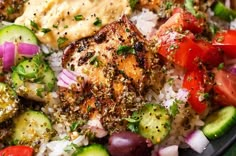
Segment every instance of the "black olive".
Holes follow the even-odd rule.
[[[148,156],[152,153],[150,152],[151,150],[148,141],[143,137],[138,134],[130,132],[126,131],[128,132],[121,132],[112,134],[110,138],[109,137],[108,149],[111,155],[112,156]]]

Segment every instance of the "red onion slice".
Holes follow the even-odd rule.
[[[77,81],[77,75],[71,71],[67,70],[68,69],[63,69],[62,72],[63,73],[69,78],[75,81]]]
[[[3,60],[3,68],[5,71],[9,71],[10,70],[13,65],[14,67],[16,55],[15,52],[15,45],[11,42],[5,42],[4,45]]]
[[[40,48],[39,47],[38,45],[26,43],[18,43],[18,51],[19,55],[25,56],[27,57],[31,57],[38,53]]]
[[[69,88],[69,85],[65,83],[62,79],[60,79],[57,81],[57,85],[61,87]]]
[[[61,79],[62,80],[69,85],[74,84],[78,83],[77,82],[66,75],[65,76],[64,72],[62,72],[58,75],[58,79]]]
[[[178,156],[178,146],[176,145],[171,145],[173,146],[164,147],[166,148],[161,148],[158,153],[159,155],[160,156]]]
[[[209,141],[206,137],[201,130],[197,130],[193,132],[188,135],[185,141],[193,150],[199,153],[202,153],[206,147],[209,143]]]

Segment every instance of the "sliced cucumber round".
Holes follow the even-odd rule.
[[[236,108],[233,106],[226,106],[228,107],[223,107],[223,108],[215,112],[208,117],[207,117],[205,126],[204,126],[202,130],[205,135],[210,139],[215,139],[223,135],[235,124],[236,124]]]
[[[34,111],[30,110],[25,112],[14,119],[14,125],[12,138],[14,142],[18,142],[20,144],[28,144],[34,146],[37,141],[42,140],[47,141],[50,139],[52,132],[52,127],[49,119],[42,113],[38,111]]]
[[[14,116],[16,112],[18,109],[18,101],[19,101],[17,97],[15,92],[14,91],[11,87],[4,83],[0,83],[0,114],[0,123]]]
[[[7,26],[1,29],[0,30],[0,44],[2,44],[7,41],[10,42],[21,42],[33,44],[37,44],[38,42],[37,38],[33,32],[31,30],[24,26],[18,25],[12,24],[14,25]]]
[[[47,92],[48,91],[52,91],[54,89],[56,81],[56,77],[54,72],[51,68],[47,63],[44,64],[43,77],[42,82],[45,84]]]
[[[140,116],[140,121],[138,126],[138,130],[139,132],[142,136],[151,140],[153,144],[155,144],[159,143],[168,135],[171,128],[171,118],[167,110],[163,107],[157,104],[146,104],[138,113]]]
[[[71,155],[73,156],[109,156],[109,155],[105,147],[99,144],[93,144],[91,145],[79,148],[76,152]]]
[[[18,64],[15,69],[18,74],[26,78],[34,78],[38,77],[39,65],[33,61],[31,60],[24,60],[24,61]]]

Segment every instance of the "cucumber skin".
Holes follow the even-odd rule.
[[[216,139],[224,135],[232,126],[236,124],[236,108],[233,106],[226,106],[210,115],[206,120],[206,124],[205,125],[202,129],[203,132],[206,137],[210,139]],[[226,121],[226,118],[223,119],[225,119],[224,124],[221,117],[220,119],[219,118],[219,116],[217,119],[217,113],[218,114],[232,115],[231,116],[230,118],[229,116]],[[221,120],[222,121],[216,121],[218,120],[216,119]],[[214,126],[218,126],[219,127],[214,127]],[[233,112],[228,112],[231,111]],[[226,115],[225,117],[227,117]],[[229,114],[230,113],[232,114]]]
[[[36,44],[36,45],[38,44],[38,40],[35,34],[28,28],[24,26],[20,25],[13,24],[2,28],[1,30],[0,28],[0,44],[2,44],[7,41],[10,42],[15,42],[16,38],[14,41],[11,39],[9,39],[9,33],[13,33],[13,35],[15,35],[19,33],[19,36],[23,36],[22,38],[24,38],[24,33],[26,34],[27,32],[27,37],[26,35],[25,37],[29,39],[25,39],[28,41],[24,41],[23,39],[24,43]]]
[[[52,126],[50,121],[47,117],[47,116],[43,114],[44,113],[38,111],[28,110],[14,119],[14,123],[15,127],[13,129],[13,133],[12,138],[13,142],[17,141],[20,144],[28,144],[34,146],[34,144],[33,143],[38,141],[39,139],[44,139],[48,141],[50,139],[52,130]],[[44,132],[46,133],[43,133],[45,138],[42,138],[42,136],[41,134],[37,134],[37,136],[35,139],[35,132],[33,136],[32,134],[32,129],[28,134],[26,130],[30,127],[29,126],[23,124],[28,124],[33,121],[31,120],[30,120],[27,122],[26,123],[26,119],[35,119],[39,118],[42,120],[40,121],[38,120],[38,124],[36,120],[33,124],[37,123],[38,125],[39,123],[44,125],[45,130]],[[34,131],[34,133],[37,129],[39,127],[34,126],[31,127]],[[31,135],[32,138],[28,137]],[[43,127],[41,126],[40,126],[41,128]],[[34,129],[35,127],[36,129]]]
[[[91,145],[79,148],[79,149],[72,154],[72,156],[109,156],[109,154],[104,146],[103,146],[99,144],[91,144]]]
[[[166,109],[160,105],[156,104],[147,104],[137,113],[141,116],[139,118],[141,119],[138,126],[138,133],[144,137],[150,139],[154,145],[155,144],[162,142],[161,141],[165,139],[165,137],[169,134],[171,127],[171,117]],[[157,116],[159,116],[159,120],[158,118]],[[156,127],[157,125],[158,127],[158,128]]]

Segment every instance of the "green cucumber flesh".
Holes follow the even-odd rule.
[[[139,114],[141,119],[140,120],[138,127],[138,131],[142,136],[151,140],[153,144],[155,144],[159,143],[168,135],[171,128],[171,117],[168,112],[168,110],[161,106],[157,104],[147,104],[137,113]]]
[[[52,131],[52,127],[49,119],[42,113],[38,111],[34,111],[30,110],[25,112],[24,113],[19,115],[18,117],[14,118],[14,124],[13,133],[12,137],[13,141],[17,141],[20,144],[27,144],[34,145],[34,143],[40,140],[44,140],[47,141],[50,139]]]
[[[34,44],[38,44],[38,42],[37,38],[33,32],[31,30],[24,26],[18,25],[12,24],[14,25],[7,26],[0,29],[0,45],[4,43],[5,42],[20,42]]]
[[[31,60],[24,60],[24,61],[18,64],[15,69],[19,75],[20,75],[26,78],[36,78],[38,75],[37,76],[39,69],[40,66],[33,61]]]
[[[204,126],[202,130],[205,135],[210,139],[215,139],[223,135],[235,124],[236,124],[236,108],[233,106],[226,106],[228,107],[223,107],[223,108],[215,112],[208,117],[207,117],[205,126]]]
[[[13,71],[11,75],[12,84],[14,88],[18,88],[22,86],[24,86],[24,82],[17,72],[14,70]]]
[[[77,151],[72,154],[72,156],[109,156],[109,155],[105,147],[99,144],[93,144],[91,145],[79,148]]]
[[[44,67],[43,76],[42,82],[45,84],[46,88],[48,91],[52,91],[54,88],[56,81],[56,77],[54,72],[49,65],[45,63]]]
[[[10,86],[4,83],[0,83],[0,114],[0,123],[7,120],[8,119],[14,116],[18,109],[18,99],[15,92],[14,91]]]

